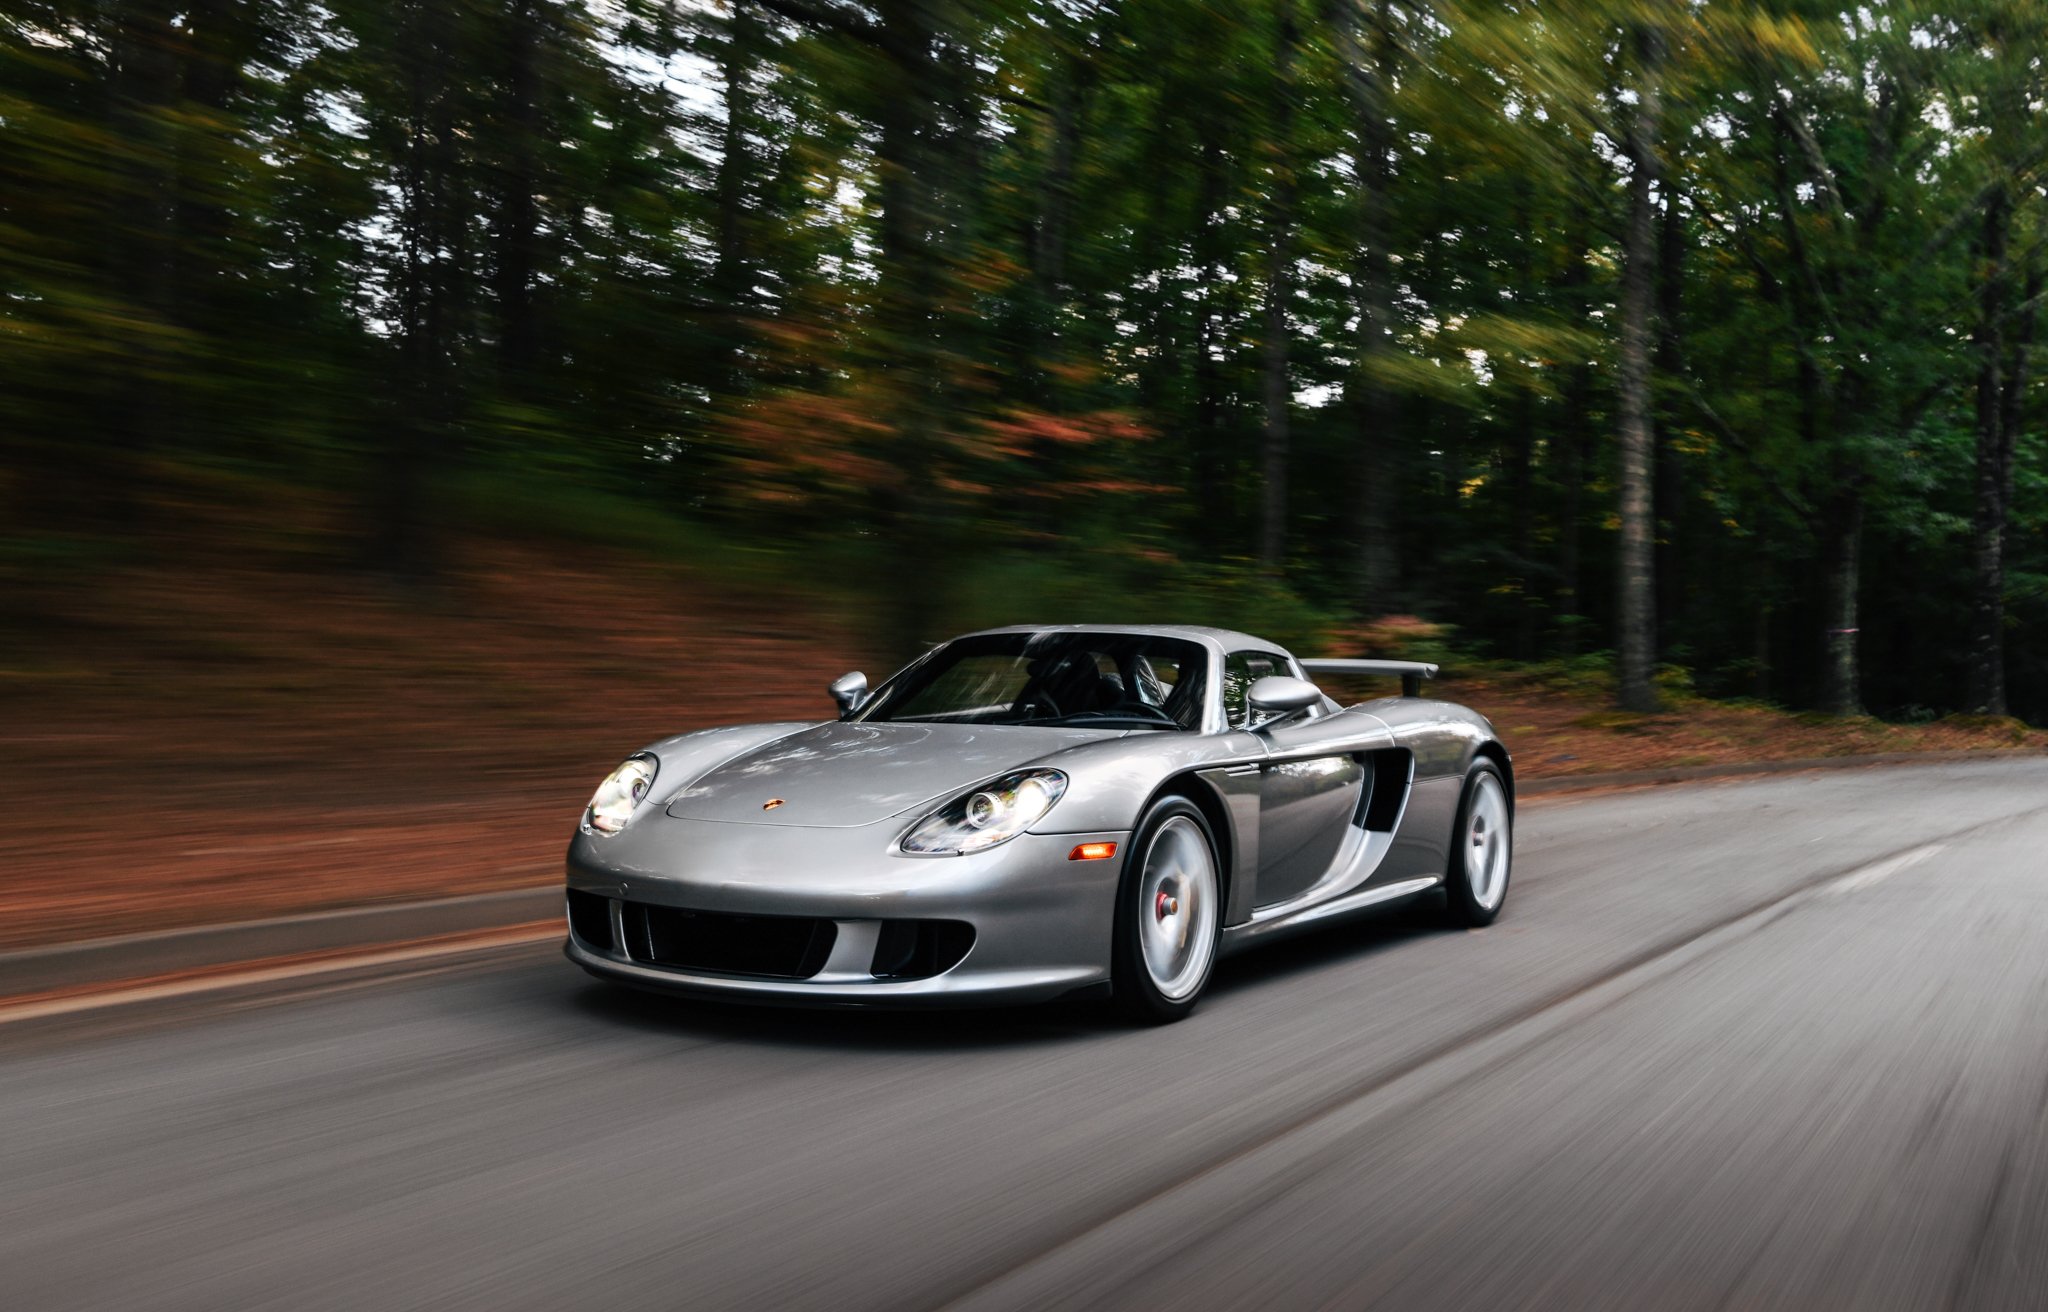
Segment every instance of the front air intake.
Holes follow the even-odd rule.
[[[882,923],[870,973],[878,979],[909,980],[928,978],[942,973],[959,964],[973,944],[975,936],[972,926],[963,922],[944,920],[890,920]]]
[[[582,890],[568,889],[567,894],[568,919],[572,935],[585,946],[598,951],[609,953],[616,951],[609,898]]]
[[[633,960],[647,964],[700,973],[803,980],[820,972],[829,957],[838,930],[833,920],[802,917],[733,915],[627,902],[621,905],[627,955]]]

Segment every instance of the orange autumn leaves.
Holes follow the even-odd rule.
[[[946,416],[931,434],[912,437],[895,387],[855,384],[838,391],[788,390],[754,401],[724,426],[745,499],[808,503],[857,500],[880,490],[926,492],[970,503],[994,496],[1112,496],[1170,492],[1169,488],[1131,477],[1128,448],[1151,441],[1156,433],[1127,411],[1111,409],[1059,414],[1022,405],[996,406],[985,413]],[[1059,475],[1053,485],[1003,476],[1006,469],[1056,463]]]

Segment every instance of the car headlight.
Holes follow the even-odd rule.
[[[1045,815],[1064,793],[1068,778],[1058,770],[1042,769],[1021,771],[987,783],[923,818],[905,834],[897,846],[902,853],[914,855],[962,855],[986,850],[1018,836]]]
[[[607,776],[599,786],[586,809],[583,823],[586,830],[601,835],[615,834],[624,828],[633,813],[648,794],[655,776],[657,764],[652,758],[636,756],[626,760]]]

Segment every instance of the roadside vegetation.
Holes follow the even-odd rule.
[[[739,721],[825,718],[831,711],[825,684],[848,669],[889,670],[862,558],[764,550],[724,555],[715,541],[621,518],[617,535],[559,536],[535,524],[451,535],[437,582],[403,586],[327,563],[343,508],[299,493],[241,485],[241,499],[199,514],[197,495],[180,499],[179,553],[100,563],[90,588],[46,587],[35,595],[39,625],[7,632],[0,659],[0,783],[0,947],[396,899],[424,898],[550,882],[589,789],[624,753],[669,732]],[[1444,662],[1443,691],[1494,718],[1525,780],[1595,772],[1920,750],[2048,750],[2048,734],[2008,719],[1953,715],[1897,724],[1697,697],[1677,667],[1662,671],[1663,709],[1649,715],[1613,710],[1613,662],[1601,654],[1535,664],[1489,660],[1461,650],[1456,632],[1413,616],[1350,624],[1265,590],[1257,575],[1186,574],[1167,587],[1115,601],[1080,594],[1044,561],[1022,561],[1001,581],[1002,595],[932,610],[930,636],[997,619],[1119,617],[1240,624],[1326,654],[1376,653]],[[1332,687],[1345,700],[1388,694],[1386,686]]]
[[[107,565],[161,556],[191,485],[289,490],[328,506],[327,567],[429,586],[476,526],[618,543],[711,562],[732,578],[814,573],[898,656],[947,618],[1225,602],[1246,624],[1297,637],[1325,618],[1424,615],[1473,653],[1530,662],[1613,652],[1615,703],[1654,710],[1659,665],[1684,665],[1700,692],[1893,721],[1961,711],[2048,721],[2048,462],[2034,348],[2048,284],[2048,9],[2022,0],[1651,2],[1048,0],[400,0],[34,1],[0,18],[0,424],[0,606],[33,627],[22,580],[90,592]]]
[[[0,14],[0,794],[0,944],[545,879],[590,783],[628,748],[674,728],[823,712],[831,676],[893,669],[925,642],[983,624],[1085,620],[1220,622],[1324,655],[1432,658],[1503,729],[1525,777],[1921,749],[2040,748],[2048,715],[2048,457],[2037,346],[2048,280],[2048,9],[2034,0],[1569,0],[859,0],[20,0]]]

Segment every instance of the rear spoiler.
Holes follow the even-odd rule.
[[[1300,663],[1305,672],[1312,675],[1381,676],[1398,676],[1401,680],[1403,696],[1420,697],[1421,681],[1436,676],[1440,667],[1436,664],[1419,662],[1348,659],[1302,659]]]

